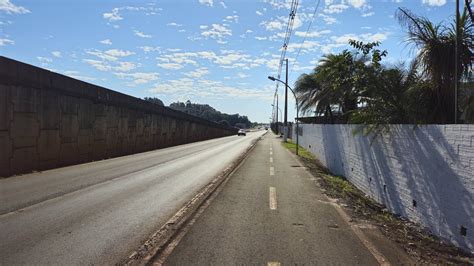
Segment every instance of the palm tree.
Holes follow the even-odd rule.
[[[347,119],[351,111],[357,109],[358,92],[355,87],[355,83],[353,77],[359,66],[363,63],[361,58],[356,58],[354,54],[346,50],[336,55],[332,54],[327,55],[320,60],[320,63],[316,70],[317,75],[325,82],[321,85],[331,91],[331,95],[333,99],[340,107],[344,117]]]
[[[432,89],[431,97],[433,102],[435,103],[433,113],[434,120],[440,123],[453,123],[455,119],[454,102],[454,83],[461,77],[455,77],[455,56],[456,26],[449,28],[440,23],[435,24],[425,17],[415,15],[407,9],[399,8],[396,14],[399,21],[407,30],[408,35],[407,42],[414,44],[417,49],[418,47],[417,59],[423,71],[424,76],[430,81]],[[460,58],[458,68],[460,73],[467,75],[472,64],[473,36],[472,29],[473,25],[465,9],[461,17],[459,25],[460,39]]]
[[[295,83],[295,92],[297,96],[300,110],[304,113],[310,113],[314,111],[318,115],[324,114],[324,116],[329,118],[329,122],[333,123],[333,116],[331,106],[336,103],[333,96],[331,91],[328,86],[322,86],[321,82],[318,81],[318,75],[314,72],[310,74],[303,74],[299,77]]]
[[[349,51],[345,50],[338,54],[329,54],[325,56],[320,60],[318,65],[311,74],[302,74],[295,83],[295,91],[297,95],[300,107],[303,112],[314,111],[318,114],[323,114],[333,122],[332,107],[339,106],[343,114],[343,118],[347,121],[351,112],[357,109],[357,103],[359,92],[355,89],[354,74],[363,63],[362,59],[357,57]]]

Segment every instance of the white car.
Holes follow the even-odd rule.
[[[243,135],[241,136],[246,136],[246,130],[244,129],[239,129],[238,134],[236,135],[240,136]]]

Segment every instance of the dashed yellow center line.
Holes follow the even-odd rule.
[[[268,261],[267,266],[281,266],[281,263],[277,262],[269,262]]]
[[[274,167],[270,167],[270,176],[274,176],[275,174]]]
[[[272,163],[273,163],[273,159],[274,158],[270,157],[269,162]]]
[[[273,152],[271,151],[268,153],[271,155],[273,155]]]
[[[277,208],[276,190],[276,188],[274,187],[270,187],[269,190],[269,206],[271,210],[276,210]]]

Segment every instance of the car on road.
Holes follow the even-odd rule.
[[[238,134],[236,135],[240,136],[243,135],[241,136],[246,136],[246,130],[244,129],[239,129]]]

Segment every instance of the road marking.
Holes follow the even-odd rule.
[[[278,262],[269,262],[268,261],[267,266],[279,266],[282,264]]]
[[[274,187],[270,187],[269,190],[269,206],[271,210],[276,210],[277,208],[276,192],[276,188]]]
[[[271,156],[273,154],[271,150],[269,153]]]
[[[272,163],[273,163],[273,159],[274,158],[270,157],[269,162]]]
[[[274,167],[270,167],[270,176],[274,176],[275,175],[274,171]]]

